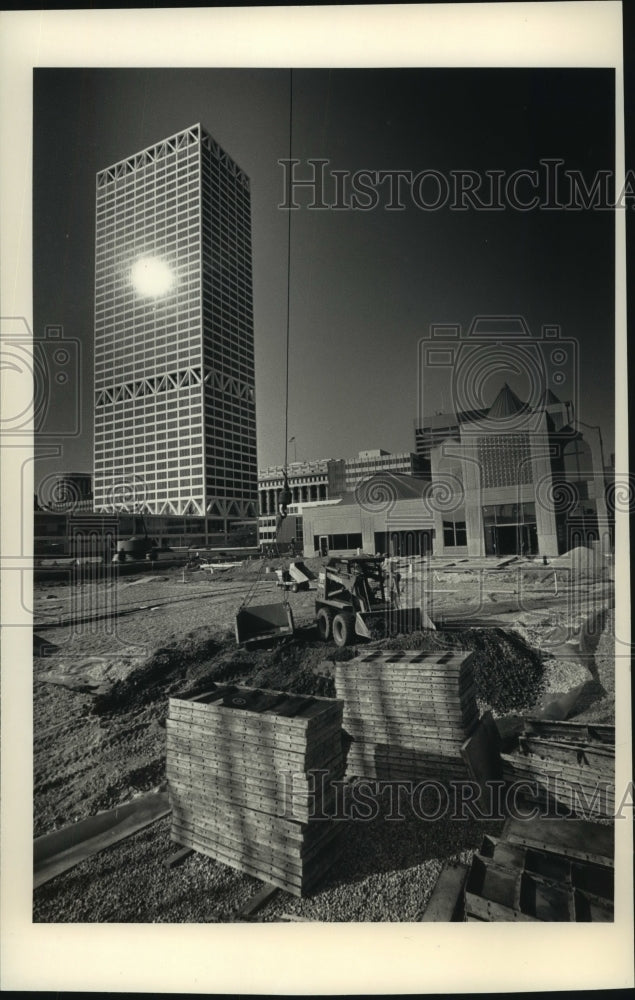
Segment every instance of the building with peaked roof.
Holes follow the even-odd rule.
[[[198,123],[97,173],[96,185],[94,504],[96,512],[130,512],[204,518],[209,532],[230,534],[235,524],[257,519],[257,484],[250,186],[248,177]]]
[[[500,556],[521,554],[554,556],[576,546],[599,540],[609,545],[610,528],[605,499],[604,465],[600,430],[574,419],[571,404],[560,400],[550,389],[543,393],[536,407],[523,402],[506,383],[488,408],[468,413],[438,415],[419,429],[418,445],[426,448],[430,458],[432,482],[436,493],[434,549],[437,555]]]
[[[552,391],[544,392],[537,405],[529,406],[505,383],[489,407],[456,414],[439,414],[422,424],[419,442],[425,442],[425,456],[431,464],[429,481],[391,472],[372,475],[329,507],[319,504],[302,505],[304,552],[350,554],[359,549],[405,556],[426,554],[443,557],[555,556],[572,548],[598,541],[606,550],[611,546],[612,528],[607,510],[604,463],[600,430],[574,419],[570,404],[561,402]]]

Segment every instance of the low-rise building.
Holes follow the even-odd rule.
[[[346,491],[353,491],[362,482],[371,476],[383,473],[394,473],[419,478],[429,478],[430,464],[425,456],[409,452],[390,453],[382,449],[360,451],[355,458],[349,458],[345,460],[345,485]]]
[[[159,547],[182,548],[245,549],[257,551],[258,541],[255,519],[231,522],[229,531],[213,530],[214,524],[201,516],[154,515],[123,512],[107,514],[80,510],[67,511],[35,510],[34,515],[34,553],[38,556],[97,556],[106,557],[115,551],[118,542],[136,535],[147,535],[155,541]]]
[[[294,539],[299,548],[303,543],[304,535],[302,523],[303,513],[308,506],[332,506],[346,494],[352,492],[372,476],[381,473],[393,473],[415,477],[428,478],[430,465],[428,460],[410,452],[390,453],[381,449],[360,451],[356,457],[347,459],[325,459],[289,463],[287,467],[288,484],[293,498],[289,508],[289,516],[295,518]],[[260,470],[258,478],[260,507],[259,536],[261,546],[266,548],[276,542],[276,519],[278,508],[278,497],[284,482],[284,466],[273,466]],[[284,527],[288,535],[289,525]]]
[[[605,471],[600,430],[574,418],[570,404],[560,401],[551,390],[544,393],[537,406],[524,404],[508,385],[504,385],[490,406],[470,413],[437,414],[422,426],[419,441],[424,441],[431,477],[427,480],[388,471],[369,476],[329,508],[317,503],[302,505],[304,553],[351,554],[358,550],[404,555],[431,554],[444,557],[556,556],[570,549],[596,543],[606,552],[611,548],[612,526],[606,499]]]
[[[330,505],[318,504],[303,504],[303,542],[305,555],[354,554],[359,550],[368,553],[420,556],[432,552],[434,531],[433,511],[430,505],[431,486],[428,481],[392,472],[384,472],[372,476],[358,484],[356,489]]]
[[[340,459],[320,459],[309,461],[295,461],[287,465],[288,484],[292,494],[292,504],[326,500],[334,496],[340,496],[345,488],[345,462]],[[285,470],[283,466],[270,466],[260,470],[258,474],[259,508],[260,517],[276,516],[278,507],[278,496],[283,487]]]

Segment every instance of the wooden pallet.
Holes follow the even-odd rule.
[[[523,820],[510,818],[506,821],[502,836],[509,842],[565,855],[569,858],[590,862],[608,867],[614,867],[614,825],[600,824],[584,819],[558,819],[551,817]]]
[[[527,848],[504,839],[486,836],[479,852],[474,855],[465,885],[465,918],[492,921],[607,922],[613,921],[613,871],[605,866],[572,860],[567,856],[541,848]]]
[[[534,777],[525,780],[528,786],[524,792],[526,803],[538,805],[546,810],[547,814],[556,814],[563,809],[579,818],[599,818],[608,819],[615,814],[615,802],[613,789],[604,785],[595,786],[569,785],[564,781],[560,781],[556,784],[546,781],[542,782]],[[518,780],[518,775],[504,772],[505,781]]]
[[[367,710],[378,709],[382,711],[388,708],[396,708],[405,715],[414,712],[435,714],[442,712],[457,716],[474,711],[477,704],[475,695],[464,698],[457,696],[454,689],[446,694],[437,688],[433,690],[420,686],[409,688],[403,687],[390,690],[353,685],[349,683],[345,686],[338,684],[336,689],[345,703],[344,717],[351,704],[355,704]]]
[[[458,770],[462,773],[467,774],[466,765],[459,753],[442,755],[432,751],[428,754],[417,750],[410,755],[405,752],[399,755],[381,754],[373,751],[373,744],[367,743],[363,752],[350,752],[347,759],[347,775],[354,773],[364,773],[359,771],[353,771],[356,766],[373,764],[380,765],[384,768],[389,767],[405,769],[415,772],[419,770],[427,774],[431,767],[437,767],[440,772],[447,770]]]
[[[351,733],[356,728],[379,731],[381,730],[394,731],[397,736],[401,731],[405,734],[410,732],[424,738],[432,736],[443,738],[455,739],[462,736],[464,738],[478,721],[476,714],[466,720],[443,718],[420,720],[413,720],[405,717],[399,718],[383,716],[376,714],[356,714],[352,712],[344,718],[343,727],[345,731]]]
[[[312,859],[311,866],[300,874],[270,859],[256,858],[246,849],[233,848],[229,850],[215,839],[206,837],[178,825],[174,825],[171,833],[172,839],[205,854],[226,865],[279,887],[297,896],[306,895],[314,891],[338,858],[337,845],[328,844],[323,855]]]
[[[335,670],[336,689],[345,691],[354,688],[384,692],[407,693],[439,691],[453,697],[470,697],[474,692],[475,685],[472,674],[440,676],[431,671],[425,671],[420,668],[400,672],[393,666],[388,677],[384,668],[374,668],[372,673],[368,671],[359,672],[354,671],[347,672]]]
[[[258,716],[242,719],[235,709],[222,712],[222,707],[214,712],[201,710],[195,707],[189,708],[171,699],[169,719],[234,738],[254,741],[259,740],[274,746],[304,746],[309,739],[313,742],[322,742],[336,734],[341,723],[342,711],[338,712],[337,717],[319,721],[315,724],[294,728],[277,726],[271,718],[264,719]]]
[[[383,780],[421,780],[435,777],[446,780],[464,780],[469,776],[460,750],[478,725],[478,712],[472,668],[472,654],[467,652],[374,651],[335,665],[336,695],[344,702],[343,723],[346,734],[354,740],[347,753],[347,774]]]
[[[242,831],[223,827],[219,824],[204,819],[196,811],[180,809],[174,814],[174,826],[189,830],[198,836],[212,840],[226,850],[234,850],[242,854],[247,854],[254,859],[261,858],[268,862],[273,861],[286,865],[290,870],[302,872],[312,859],[321,853],[327,844],[333,841],[340,834],[340,828],[333,819],[320,824],[320,837],[312,842],[289,840],[272,834],[266,839],[262,835],[257,838],[251,837],[248,828]]]
[[[522,732],[518,734],[515,745],[510,752],[501,754],[503,778],[510,783],[522,779],[527,785],[523,796],[530,801],[553,806],[564,806],[580,816],[591,815],[610,818],[615,812],[615,739],[613,726],[558,722],[531,719],[525,722]]]
[[[443,783],[454,781],[465,781],[468,777],[466,767],[459,762],[455,766],[442,769],[432,765],[418,765],[410,767],[387,766],[377,763],[359,765],[353,763],[347,773],[349,778],[364,779],[370,779],[385,783],[404,782],[411,782],[416,785],[426,781],[433,781]]]
[[[342,704],[333,699],[296,696],[278,692],[230,685],[214,688],[194,698],[171,698],[167,726],[167,778],[172,811],[172,839],[186,847],[191,847],[231,866],[299,895],[313,887],[337,856],[337,824],[322,818],[333,811],[335,795],[333,783],[343,777],[345,764],[342,749]]]
[[[219,824],[225,829],[235,829],[242,832],[247,831],[255,838],[266,838],[273,834],[288,840],[304,841],[311,842],[319,837],[322,820],[306,823],[284,816],[261,812],[248,807],[216,800],[211,803],[200,800],[196,793],[191,794],[186,790],[180,788],[175,796],[175,807],[196,810],[206,821]]]
[[[375,662],[395,663],[399,664],[422,663],[426,665],[442,665],[445,671],[454,670],[460,670],[464,663],[472,657],[471,653],[463,651],[444,651],[434,652],[418,650],[373,650],[361,654],[352,660],[337,665],[346,667],[352,664],[369,664]]]
[[[576,767],[560,761],[551,761],[544,758],[531,755],[501,754],[504,770],[514,776],[520,776],[526,779],[534,778],[538,781],[546,783],[557,779],[570,784],[576,783],[584,787],[593,787],[598,785],[609,788],[613,786],[613,774],[587,767]]]
[[[322,840],[330,829],[329,825],[334,822],[332,818],[307,824],[304,835],[297,835],[288,829],[292,826],[301,827],[298,823],[293,824],[284,818],[269,817],[272,822],[266,827],[250,821],[238,822],[227,811],[207,812],[200,809],[197,802],[184,798],[175,803],[173,814],[176,820],[187,821],[191,824],[198,824],[209,831],[217,830],[221,836],[226,836],[260,844],[277,844],[289,851],[301,855],[314,849]]]
[[[568,765],[582,771],[603,771],[612,776],[615,769],[615,756],[614,747],[600,746],[579,741],[568,742],[522,734],[518,740],[518,749],[520,753],[563,765]]]
[[[180,739],[186,739],[194,745],[198,742],[209,754],[234,760],[242,756],[253,761],[259,761],[262,766],[275,766],[280,760],[287,761],[299,770],[305,768],[319,767],[325,759],[333,758],[341,747],[341,729],[326,738],[309,743],[298,740],[290,741],[284,738],[260,738],[238,734],[224,733],[198,726],[185,720],[169,717],[166,721],[166,731]]]
[[[469,734],[471,729],[464,730],[442,729],[438,727],[429,727],[422,733],[407,727],[387,726],[380,727],[356,721],[346,723],[346,731],[359,743],[379,743],[404,747],[411,749],[436,751],[450,755],[460,754],[460,748]]]
[[[384,780],[399,779],[421,780],[430,778],[466,780],[469,775],[464,761],[459,752],[444,755],[438,752],[438,745],[429,752],[381,744],[364,743],[351,745],[347,759],[347,776],[355,775],[380,778]]]
[[[266,788],[272,785],[279,787],[282,775],[286,786],[292,784],[300,790],[305,784],[307,792],[319,791],[325,781],[323,775],[327,774],[334,779],[344,768],[344,758],[342,753],[326,761],[320,769],[300,769],[286,758],[280,758],[275,768],[270,766],[259,768],[249,765],[250,758],[232,756],[220,758],[201,751],[201,747],[198,743],[193,747],[185,741],[172,740],[168,737],[167,746],[169,757],[179,766],[204,773],[213,781],[234,780],[237,774],[241,774],[248,780],[259,787]]]
[[[528,717],[525,721],[525,731],[546,738],[554,738],[559,740],[576,741],[581,741],[588,744],[594,744],[615,747],[615,726],[606,724],[579,723],[564,721],[550,721]]]
[[[334,794],[303,800],[291,793],[275,795],[264,795],[254,789],[243,788],[238,775],[233,783],[225,786],[201,786],[200,782],[189,777],[169,766],[167,774],[171,801],[173,805],[184,796],[195,802],[201,811],[211,811],[216,809],[222,804],[248,808],[253,811],[291,819],[299,823],[307,823],[331,812],[334,802]]]

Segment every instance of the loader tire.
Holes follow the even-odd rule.
[[[353,616],[348,614],[337,614],[334,618],[332,624],[332,634],[333,640],[338,647],[343,647],[349,645],[354,641],[355,631],[355,620]]]
[[[331,638],[333,615],[325,608],[320,608],[317,614],[316,618],[318,630],[320,637],[323,641],[327,641]]]

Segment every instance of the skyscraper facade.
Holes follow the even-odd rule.
[[[198,123],[97,173],[96,195],[95,352],[95,443],[94,498],[96,511],[126,510],[159,514],[206,516],[211,530],[227,530],[233,520],[257,518],[257,480],[250,191],[249,179]]]

